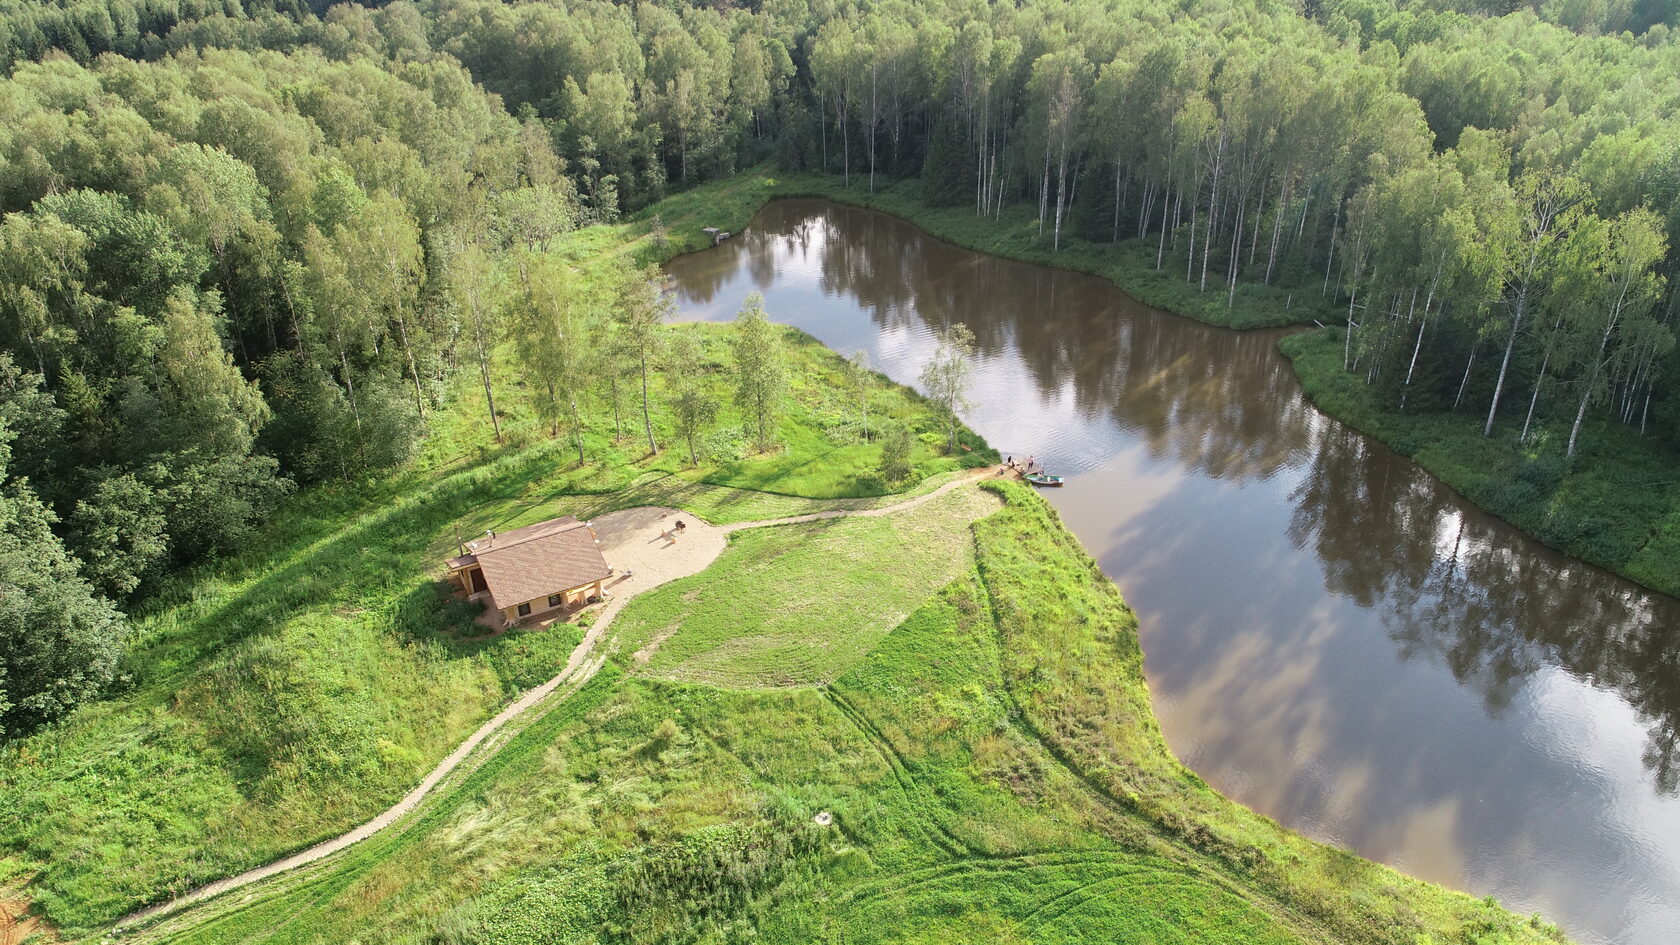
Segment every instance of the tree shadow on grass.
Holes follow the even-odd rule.
[[[128,661],[139,703],[165,698],[169,689],[227,646],[270,631],[309,607],[356,605],[359,590],[391,582],[409,562],[404,559],[428,548],[436,534],[471,506],[522,493],[553,468],[543,449],[524,454],[505,458],[454,475],[411,500],[398,499],[385,509],[368,513],[328,538],[301,547],[223,602],[199,612],[197,602],[183,604],[184,617],[158,616],[168,622],[162,633],[140,646]]]

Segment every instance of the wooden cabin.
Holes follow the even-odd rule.
[[[612,573],[601,551],[599,540],[590,524],[567,516],[501,533],[489,532],[481,539],[464,544],[463,553],[447,560],[451,576],[470,600],[485,600],[493,626],[509,626],[528,620],[556,616],[602,597],[605,579]]]

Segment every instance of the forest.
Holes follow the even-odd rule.
[[[1486,432],[1573,458],[1600,423],[1621,425],[1656,443],[1680,444],[1680,357],[1674,349],[1680,230],[1680,11],[1660,0],[1224,0],[1162,4],[1150,0],[728,3],[458,0],[331,4],[315,0],[0,0],[0,379],[5,655],[0,711],[7,734],[24,733],[105,689],[118,676],[127,620],[187,565],[237,550],[300,485],[357,482],[399,466],[416,450],[457,372],[479,377],[487,399],[504,351],[521,374],[546,381],[545,420],[583,454],[586,413],[631,420],[664,310],[648,274],[627,263],[585,281],[545,249],[559,233],[634,213],[666,195],[761,164],[832,174],[859,191],[913,177],[929,202],[971,209],[978,222],[1030,207],[1047,248],[1108,246],[1212,299],[1345,326],[1341,358],[1392,410],[1473,412]],[[490,401],[485,437],[502,436]]]

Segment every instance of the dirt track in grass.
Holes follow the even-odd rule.
[[[637,595],[674,580],[700,573],[723,553],[730,533],[746,529],[786,525],[853,516],[878,517],[913,509],[958,488],[969,487],[994,472],[987,467],[956,478],[931,491],[893,505],[867,509],[844,509],[716,526],[680,510],[657,506],[644,506],[603,514],[592,521],[606,558],[618,573],[607,585],[608,600],[560,672],[514,701],[478,728],[397,803],[356,828],[288,856],[194,889],[172,900],[135,911],[117,922],[118,928],[143,922],[323,859],[381,831],[414,810],[439,783],[453,773],[493,736],[499,736],[476,761],[481,761],[525,725],[543,713],[530,711],[559,691],[562,698],[591,680],[613,649],[607,630],[628,601]],[[522,723],[510,729],[509,724],[523,717]],[[679,520],[686,526],[679,531],[674,528]]]

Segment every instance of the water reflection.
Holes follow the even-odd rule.
[[[1338,427],[1318,440],[1310,471],[1291,495],[1295,505],[1289,536],[1299,545],[1309,545],[1323,564],[1326,588],[1377,610],[1404,659],[1427,658],[1445,665],[1459,684],[1475,688],[1490,716],[1502,717],[1529,676],[1548,666],[1558,666],[1592,686],[1612,690],[1639,714],[1647,729],[1642,758],[1658,791],[1673,794],[1680,784],[1680,623],[1680,610],[1672,599],[1652,594],[1528,540],[1497,520],[1443,499],[1444,490],[1363,437]]]
[[[1148,671],[1167,738],[1183,758],[1222,790],[1289,824],[1428,877],[1555,916],[1583,940],[1663,943],[1680,917],[1680,664],[1680,605],[1556,554],[1470,507],[1404,459],[1318,415],[1302,397],[1272,333],[1223,333],[1154,312],[1097,279],[965,253],[882,215],[803,200],[771,204],[747,232],[716,250],[675,260],[668,269],[687,318],[727,318],[751,290],[764,291],[772,318],[802,327],[844,353],[863,347],[890,377],[912,382],[932,347],[931,330],[958,319],[975,330],[979,357],[973,425],[1006,452],[1047,456],[1071,484],[1051,495],[1067,520],[1141,613]]]

